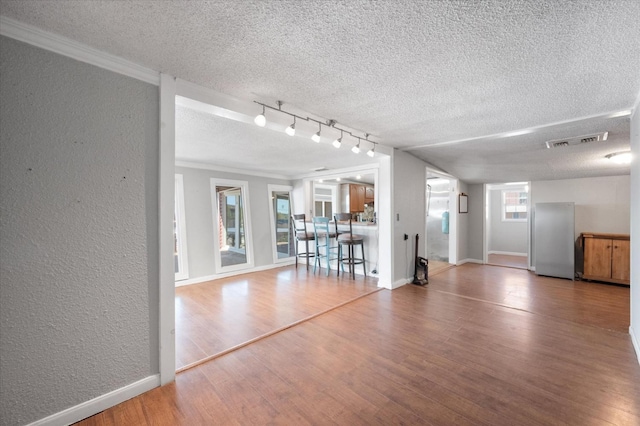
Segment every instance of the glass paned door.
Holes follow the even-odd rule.
[[[284,263],[295,257],[295,239],[292,233],[291,224],[291,215],[294,213],[292,191],[294,187],[282,185],[269,184],[267,192],[271,208],[269,210],[272,244],[273,263]]]
[[[247,263],[246,243],[244,213],[244,204],[242,192],[242,188],[236,187],[216,186],[216,192],[218,200],[218,218],[220,262],[222,267]]]
[[[294,248],[290,222],[291,218],[291,212],[290,193],[287,191],[272,191],[273,207],[275,222],[276,250],[277,258],[280,259],[292,257],[295,253]]]

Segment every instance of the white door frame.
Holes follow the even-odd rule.
[[[280,185],[272,184],[268,184],[268,191],[267,196],[268,196],[272,243],[272,247],[273,263],[290,263],[295,256],[280,258],[278,257],[277,246],[276,219],[273,208],[272,199],[273,192],[288,192],[289,194],[290,215],[293,214],[294,209],[293,204],[293,195],[292,197],[293,186]]]
[[[449,259],[448,263],[451,264],[456,265],[458,261],[458,229],[459,215],[457,206],[458,200],[459,180],[455,177],[446,173],[435,170],[427,167],[427,174],[435,175],[441,178],[448,179],[450,183],[449,206],[449,251],[448,255]],[[427,220],[426,215],[427,207],[425,204],[425,227],[424,252],[427,253]],[[425,193],[425,202],[428,202],[428,200]]]
[[[489,240],[492,232],[490,224],[491,220],[490,195],[490,190],[507,189],[512,189],[518,186],[514,186],[513,183],[490,183],[488,184],[483,184],[483,204],[484,209],[483,230],[483,263],[488,265],[489,244]],[[527,245],[527,269],[532,271],[531,258],[531,241],[532,237],[531,232],[532,228],[531,223],[531,181],[522,184],[526,187],[528,195],[527,200]]]

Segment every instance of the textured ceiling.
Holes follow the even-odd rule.
[[[640,2],[634,0],[532,1],[271,1],[267,0],[239,1],[1,1],[0,13],[169,74],[242,99],[273,103],[277,98],[310,113],[373,134],[371,139],[409,152],[468,182],[479,182],[590,176],[628,173],[628,168],[609,168],[597,162],[590,147],[579,147],[580,153],[557,154],[553,161],[536,148],[546,140],[571,130],[574,136],[588,134],[595,126],[588,117],[598,116],[599,132],[617,128],[611,147],[628,147],[629,131],[616,120],[603,120],[602,115],[634,108],[640,89]],[[485,137],[532,128],[533,132],[523,136]]]
[[[329,170],[349,168],[378,162],[361,152],[358,156],[347,149],[338,150],[331,145],[332,140],[326,138],[320,143],[315,143],[310,139],[311,131],[303,135],[300,128],[292,138],[281,131],[276,131],[251,124],[216,116],[198,109],[177,104],[176,109],[176,160],[234,169],[247,169],[256,172],[279,175],[284,178],[297,177],[312,174],[315,170],[323,168],[330,169],[325,173],[332,174]]]

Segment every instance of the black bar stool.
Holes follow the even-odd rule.
[[[291,216],[291,226],[295,241],[296,270],[297,269],[299,257],[305,257],[307,264],[306,268],[309,269],[309,258],[315,256],[315,251],[309,251],[309,242],[315,240],[315,237],[313,233],[307,231],[305,214],[295,214]],[[305,242],[305,252],[299,252],[299,242]]]
[[[335,225],[337,234],[338,222],[343,222],[348,221],[349,225],[349,233],[342,233],[337,236],[338,246],[338,260],[339,264],[338,271],[338,276],[340,272],[340,268],[344,273],[344,262],[348,264],[350,274],[355,275],[355,264],[362,264],[365,277],[366,277],[366,270],[364,246],[364,237],[360,235],[354,235],[352,229],[352,217],[350,213],[339,213],[334,216]],[[356,258],[354,246],[360,246],[361,252],[361,258]],[[345,258],[343,248],[347,248],[347,255]]]

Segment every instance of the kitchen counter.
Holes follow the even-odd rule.
[[[367,275],[370,275],[373,270],[377,268],[379,254],[378,253],[378,228],[377,223],[367,222],[352,222],[353,233],[364,236],[364,244],[366,264]],[[349,229],[348,222],[343,223],[341,221],[338,226],[339,232],[348,232]],[[313,232],[313,226],[312,222],[307,222],[307,228],[309,232]],[[358,264],[356,267],[356,274],[362,275],[362,268]],[[334,271],[337,267],[337,262],[333,261],[330,268]],[[330,229],[335,229],[333,220],[330,224]],[[356,249],[356,257],[360,257],[359,249]]]

